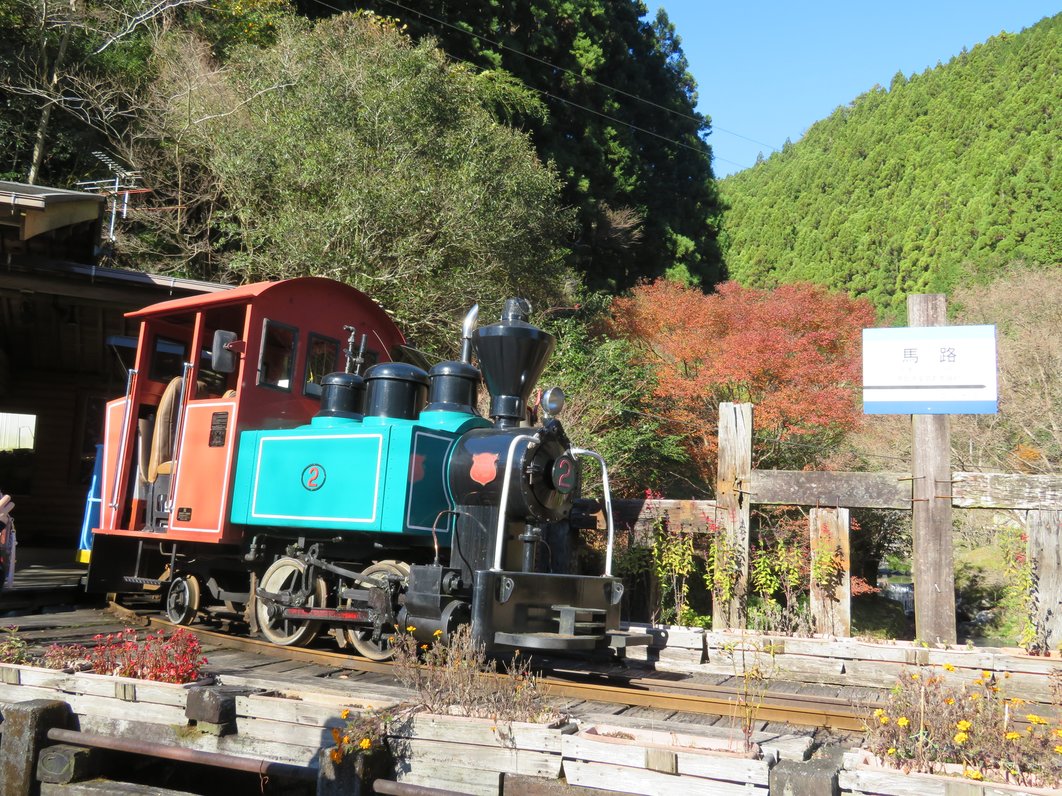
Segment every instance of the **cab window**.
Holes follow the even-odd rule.
[[[291,387],[297,338],[297,329],[274,321],[265,320],[258,372],[258,384],[279,390],[290,391]]]
[[[185,344],[179,341],[161,336],[155,336],[149,370],[149,376],[152,380],[167,383],[175,377],[182,375],[187,349]]]
[[[338,363],[339,341],[315,334],[309,334],[303,392],[308,396],[320,396],[322,379],[325,375],[339,370]]]

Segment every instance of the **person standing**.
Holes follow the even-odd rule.
[[[0,590],[11,587],[14,577],[16,540],[14,523],[10,515],[15,506],[10,496],[0,492]]]

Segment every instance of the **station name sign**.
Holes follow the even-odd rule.
[[[991,414],[998,412],[998,396],[996,358],[996,329],[994,325],[973,326],[937,326],[863,330],[863,401],[865,414]]]

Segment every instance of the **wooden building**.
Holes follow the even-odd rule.
[[[20,545],[67,547],[75,554],[102,424],[104,402],[125,392],[127,364],[132,360],[138,325],[125,319],[124,313],[170,298],[224,289],[228,286],[101,267],[94,264],[108,201],[99,195],[0,181],[0,490],[12,494],[17,506],[15,513]]]

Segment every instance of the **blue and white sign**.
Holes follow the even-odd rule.
[[[998,412],[996,357],[996,331],[994,325],[914,327],[863,330],[863,398],[865,414],[989,414]]]

